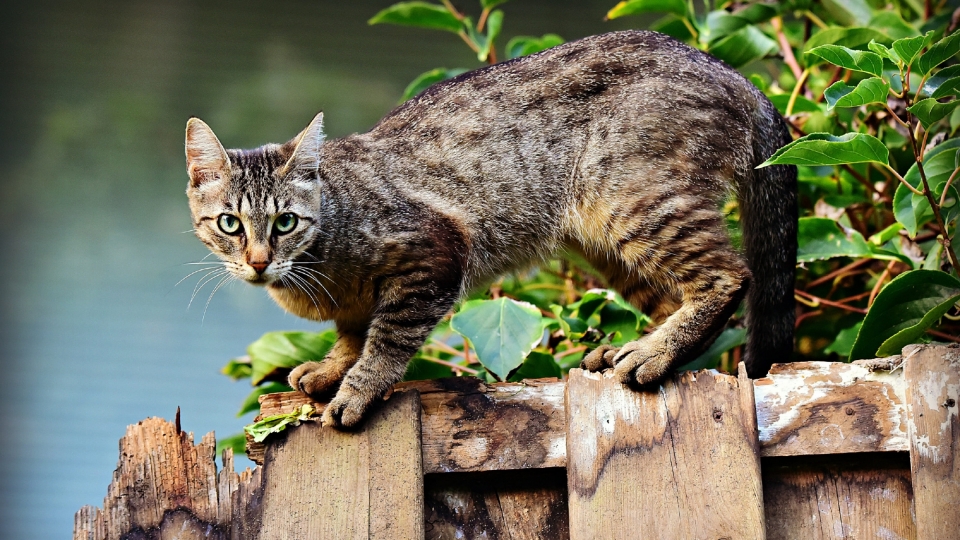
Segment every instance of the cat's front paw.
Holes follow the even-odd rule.
[[[378,396],[373,394],[355,390],[352,386],[343,385],[325,409],[322,418],[323,425],[330,425],[338,429],[347,429],[357,427],[363,418],[365,413]]]
[[[587,354],[581,362],[581,368],[589,371],[596,372],[609,368],[614,367],[614,359],[620,348],[609,345],[601,345]]]
[[[640,341],[635,341],[626,344],[618,351],[613,360],[615,365],[614,372],[615,377],[624,384],[643,387],[658,383],[666,377],[670,370],[671,365],[668,358],[664,355],[653,352]]]
[[[340,380],[341,374],[331,369],[331,365],[325,362],[307,362],[294,368],[288,376],[288,383],[290,387],[314,398],[322,398],[328,396],[330,392]]]

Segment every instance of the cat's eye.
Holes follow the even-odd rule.
[[[225,233],[231,235],[236,235],[242,233],[242,225],[239,219],[235,216],[228,214],[222,214],[217,221],[219,228]]]
[[[274,228],[277,234],[280,235],[286,234],[292,231],[296,226],[298,222],[298,219],[296,215],[292,213],[284,213],[277,217],[274,223]]]

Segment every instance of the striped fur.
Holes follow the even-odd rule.
[[[624,383],[639,385],[656,382],[707,347],[746,296],[750,330],[747,360],[751,375],[762,375],[772,360],[786,360],[792,348],[794,263],[796,246],[796,170],[790,167],[753,168],[789,139],[780,116],[756,88],[723,63],[658,33],[630,31],[595,36],[466,74],[433,87],[394,110],[369,132],[324,142],[321,114],[292,142],[244,151],[225,151],[205,124],[194,118],[188,125],[189,198],[198,236],[242,278],[265,286],[279,305],[301,317],[335,321],[340,338],[325,361],[305,364],[292,371],[289,383],[314,397],[336,392],[324,419],[342,428],[356,425],[370,405],[402,377],[407,362],[436,324],[464,292],[565,249],[579,251],[631,302],[655,316],[661,324],[653,333],[618,350],[600,349],[584,359],[587,369],[611,367]],[[730,194],[737,194],[743,218],[745,254],[731,247],[720,208]],[[222,213],[237,214],[251,235],[225,235],[216,224]],[[270,234],[273,221],[288,211],[301,217],[295,230],[285,235]],[[270,262],[261,275],[249,266]]]

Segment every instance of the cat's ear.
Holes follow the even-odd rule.
[[[225,150],[210,127],[200,119],[194,117],[187,121],[185,143],[186,159],[191,188],[199,188],[203,185],[230,177],[230,163],[229,158]]]
[[[291,155],[280,174],[285,175],[295,171],[300,171],[312,173],[318,169],[320,160],[320,148],[325,138],[323,131],[323,114],[321,111],[300,134],[290,142],[294,144],[294,149]]]

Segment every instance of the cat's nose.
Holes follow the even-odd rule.
[[[247,262],[251,267],[255,269],[258,274],[262,274],[269,264],[266,260],[261,262]]]

